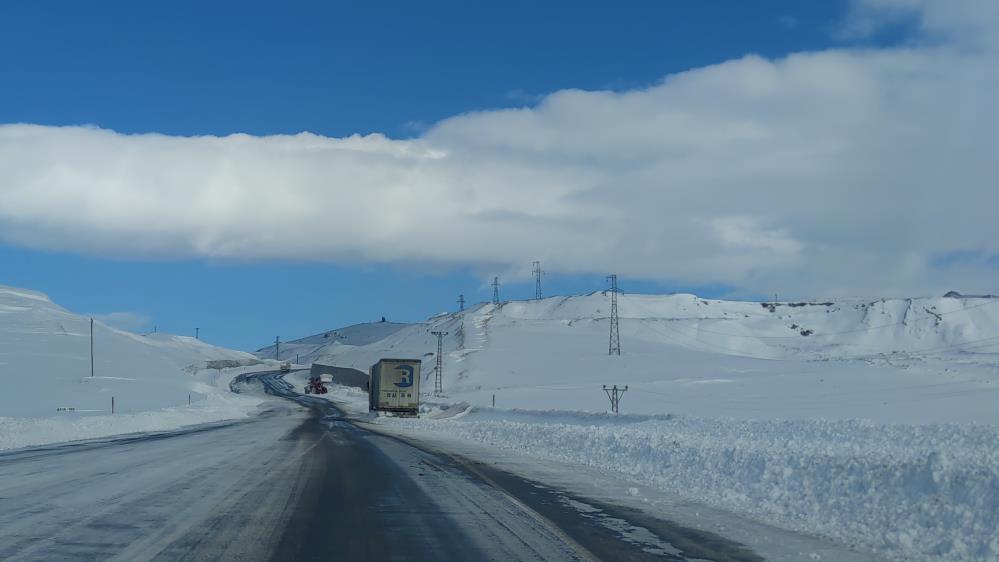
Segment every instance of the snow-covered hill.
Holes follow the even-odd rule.
[[[685,294],[664,296],[620,294],[619,305],[622,356],[608,357],[609,294],[597,294],[478,305],[464,312],[438,316],[420,324],[410,325],[368,345],[319,344],[307,356],[307,360],[365,369],[382,356],[423,358],[425,381],[431,380],[436,340],[430,331],[445,331],[444,386],[450,397],[484,405],[490,404],[495,393],[498,407],[603,411],[608,406],[602,384],[630,385],[622,406],[629,412],[655,413],[680,412],[748,418],[795,417],[862,418],[898,421],[999,420],[995,406],[999,344],[999,298],[928,298],[766,303],[708,300]]]
[[[411,324],[382,321],[354,325],[325,332],[286,342],[280,342],[280,360],[298,360],[304,364],[311,363],[313,359],[335,345],[360,346],[372,344],[412,325]],[[275,359],[275,346],[271,345],[255,351],[257,356],[264,359]]]
[[[219,360],[248,363],[257,361],[252,354],[211,346],[193,338],[164,334],[138,335],[115,329],[97,322],[94,326],[94,376],[91,377],[90,348],[90,319],[73,313],[55,304],[43,294],[29,290],[0,286],[0,418],[57,416],[66,419],[75,419],[90,414],[110,413],[111,397],[115,398],[116,413],[123,414],[188,405],[189,396],[193,405],[222,394],[226,389],[215,386],[217,371],[205,368],[208,361]],[[56,412],[58,408],[74,408],[76,413]]]

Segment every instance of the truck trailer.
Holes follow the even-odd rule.
[[[419,409],[419,391],[421,360],[417,359],[381,359],[369,369],[369,411],[390,412],[406,416],[416,416]]]

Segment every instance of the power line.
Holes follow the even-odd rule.
[[[779,358],[754,355],[710,343],[703,341],[692,335],[676,330],[671,329],[666,324],[660,325],[654,323],[650,325],[654,328],[661,328],[668,331],[673,334],[689,339],[700,347],[697,351],[709,352],[713,349],[721,351],[726,355],[765,360],[778,360]],[[687,342],[678,340],[663,331],[655,330],[662,336],[678,345],[689,348],[692,346]]]
[[[696,344],[704,348],[720,350],[727,354],[750,358],[768,360],[779,360],[779,358],[753,355],[704,341],[693,335],[673,328],[667,323],[659,324],[654,321],[658,320],[669,321],[661,318],[650,317],[639,319],[649,321],[647,326],[651,327],[663,337],[681,346],[689,346],[687,342],[677,340],[663,330],[690,340]],[[933,354],[953,350],[966,350],[999,345],[999,336],[993,336],[961,343],[940,346],[917,350],[897,350],[901,353],[917,355]],[[721,334],[736,337],[756,338],[758,336],[751,336],[736,334]],[[977,305],[941,314],[948,314],[985,305]],[[878,349],[877,346],[854,344],[847,344],[856,347],[866,347]],[[710,333],[718,333],[696,328],[700,331]],[[792,338],[800,341],[800,337],[792,337]],[[759,336],[760,339],[766,336]]]
[[[665,324],[660,325],[654,321],[662,319],[657,317],[642,318],[642,320],[653,321],[649,326],[656,329],[655,331],[668,340],[680,346],[690,348],[690,343],[678,340],[665,332],[658,329],[661,328],[682,337],[692,341],[700,347],[700,351],[706,351],[702,348],[713,348],[721,351],[728,355],[767,360],[774,360],[777,358],[751,355],[728,348],[716,345],[703,341],[696,337],[686,333],[673,329]],[[643,309],[645,307],[639,304]],[[651,313],[651,310],[645,309]]]
[[[933,354],[948,351],[974,349],[999,345],[999,336],[989,336],[991,337],[982,338],[961,343],[944,345],[925,349],[909,351],[903,350],[899,350],[903,353],[918,355],[927,354]]]
[[[608,276],[611,284],[610,294],[611,300],[610,330],[609,339],[609,355],[616,355],[620,356],[621,352],[620,345],[618,308],[618,298],[617,294],[618,290],[616,274],[612,274]]]
[[[813,333],[808,337],[826,337],[854,333],[859,333],[929,320],[934,319],[935,315],[907,321],[901,321],[885,324],[835,332]],[[710,333],[723,336],[756,339],[795,340],[800,340],[801,336],[772,336],[737,334],[712,330],[704,328],[696,327],[697,332]],[[943,316],[982,307],[999,302],[998,299],[983,303],[946,312],[936,313],[936,316]],[[736,320],[736,318],[676,318],[673,320]],[[628,302],[636,304],[652,314],[652,310],[632,299]],[[663,318],[659,316],[653,316],[649,318]],[[763,314],[759,317],[768,317]]]
[[[535,300],[542,300],[542,281],[541,281],[543,272],[541,268],[541,261],[533,261],[533,272],[535,279]]]
[[[499,288],[500,284],[497,277],[494,277],[492,284],[493,290],[492,305],[500,305],[499,294]]]
[[[961,343],[914,350],[896,350],[900,353],[908,355],[930,355],[950,351],[963,351],[999,345],[999,335]],[[672,329],[668,325],[651,324],[651,327],[665,329],[674,334],[688,339],[705,348],[711,348],[719,350],[731,355],[750,358],[768,360],[779,360],[781,358],[752,355],[701,340],[694,336],[681,331]],[[677,340],[666,333],[657,329],[658,333],[667,339],[679,345],[686,346],[686,342]],[[847,344],[853,347],[866,347],[876,349],[881,349],[877,346],[854,344]],[[871,354],[864,356],[885,355],[891,352],[883,352]]]

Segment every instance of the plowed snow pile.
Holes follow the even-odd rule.
[[[429,331],[447,331],[444,362],[445,401],[472,403],[471,413],[446,419],[379,419],[379,423],[423,430],[621,473],[665,491],[794,530],[815,533],[903,560],[999,560],[999,312],[999,298],[854,299],[809,303],[757,303],[705,300],[689,295],[620,297],[622,356],[607,356],[609,298],[601,294],[478,306],[463,313],[442,315],[362,347],[331,343],[313,354],[316,361],[367,369],[379,356],[424,358],[423,391],[431,390],[436,339]],[[609,415],[603,384],[626,386],[621,416]]]
[[[245,416],[258,400],[228,393],[227,381],[238,369],[207,369],[209,361],[228,361],[228,365],[247,365],[258,361],[250,354],[212,346],[191,338],[160,334],[142,336],[94,323],[94,377],[90,372],[90,319],[69,312],[35,291],[0,286],[0,449],[60,441],[100,437],[124,432],[164,430],[184,425]],[[115,416],[110,415],[112,396],[115,402]]]

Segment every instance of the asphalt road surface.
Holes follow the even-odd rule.
[[[760,560],[753,553],[718,537],[594,502],[440,451],[381,434],[345,419],[329,400],[299,394],[275,372],[242,376],[233,384],[242,392],[266,392],[276,397],[262,414],[244,421],[213,424],[181,430],[26,449],[0,454],[0,560],[240,560],[477,560],[700,560],[739,561]]]

